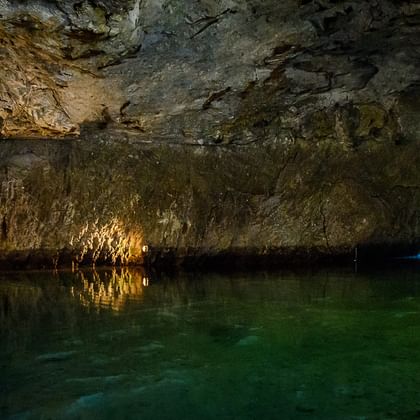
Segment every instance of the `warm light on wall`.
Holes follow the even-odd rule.
[[[124,265],[135,262],[141,262],[141,250],[144,253],[148,251],[147,245],[143,245],[143,238],[140,230],[134,229],[127,232],[126,224],[118,218],[114,218],[104,223],[99,220],[88,222],[80,228],[76,235],[72,236],[68,246],[73,249],[79,250],[78,261],[81,264],[87,255],[94,262],[101,259],[105,259],[114,265],[118,263]]]

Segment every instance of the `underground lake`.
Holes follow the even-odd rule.
[[[418,267],[354,273],[350,270],[256,272],[221,274],[210,273],[149,276],[141,269],[110,269],[78,271],[44,271],[4,272],[0,276],[0,419],[378,419],[417,418],[420,413],[420,272]]]

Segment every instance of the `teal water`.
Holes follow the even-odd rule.
[[[333,272],[229,275],[181,275],[176,278],[149,279],[140,271],[66,272],[0,273],[0,419],[348,419],[396,419],[420,417],[420,271],[410,270],[361,274]]]

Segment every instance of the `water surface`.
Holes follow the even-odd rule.
[[[358,274],[338,272],[216,275],[181,275],[176,278],[149,279],[139,270],[106,270],[95,272],[33,272],[0,274],[0,418],[11,419],[327,419],[389,419],[420,417],[420,271],[412,270]]]

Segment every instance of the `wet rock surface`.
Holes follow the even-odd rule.
[[[183,258],[213,255],[312,257],[353,253],[355,247],[384,245],[416,248],[419,236],[419,145],[418,138],[420,27],[420,3],[413,1],[248,1],[232,0],[185,2],[175,0],[89,1],[48,1],[22,2],[1,0],[0,5],[0,131],[3,137],[1,151],[0,250],[3,261],[66,262],[106,261],[114,263],[143,262],[146,251]]]
[[[0,152],[2,235],[0,245],[2,260],[26,263],[64,264],[89,262],[132,263],[142,262],[145,256],[186,259],[207,256],[242,256],[245,261],[254,257],[311,260],[320,256],[352,254],[355,246],[404,244],[415,245],[419,234],[418,215],[419,198],[418,173],[420,155],[418,143],[400,145],[379,143],[350,153],[343,152],[342,146],[334,142],[319,144],[314,155],[314,145],[301,140],[285,148],[282,143],[256,144],[245,146],[198,146],[147,144],[120,137],[118,142],[105,136],[91,136],[88,140],[6,140]]]

